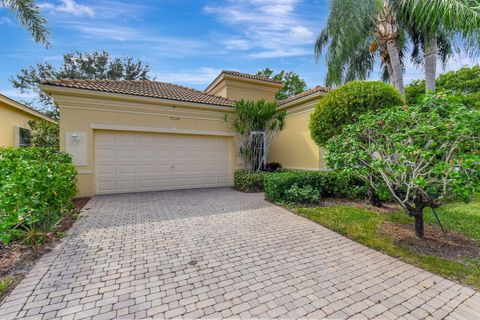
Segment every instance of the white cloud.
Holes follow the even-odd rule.
[[[55,12],[65,13],[70,14],[76,16],[86,16],[91,17],[95,16],[95,12],[91,7],[84,5],[79,4],[74,0],[60,0],[58,4],[54,4],[47,2],[48,3],[38,4],[41,9],[49,10]]]
[[[256,52],[249,55],[249,57],[254,58],[277,58],[286,57],[299,56],[311,54],[311,50],[307,49],[299,48],[289,48],[285,49],[281,49],[266,51]]]
[[[33,92],[29,92],[21,93],[19,89],[0,89],[0,93],[15,100],[26,99],[30,99],[34,98],[38,96],[37,94]]]
[[[196,70],[173,72],[159,73],[155,74],[156,80],[164,82],[179,84],[206,85],[210,84],[218,75],[222,71],[219,69],[211,68],[207,67],[203,67]]]
[[[0,17],[0,25],[7,24],[13,24],[12,20],[8,17]]]
[[[299,16],[296,11],[299,0],[239,0],[237,1],[229,1],[219,6],[208,6],[203,9],[206,13],[214,15],[223,23],[233,28],[237,34],[232,38],[231,34],[225,34],[219,41],[227,49],[236,49],[245,50],[250,49],[255,52],[249,56],[256,58],[298,56],[312,54],[312,46],[314,42],[315,33],[312,31],[311,22],[307,21]]]
[[[225,39],[219,41],[228,49],[247,50],[251,48],[251,44],[247,40],[243,39]]]
[[[108,23],[98,22],[87,23],[79,21],[64,22],[68,28],[74,29],[88,36],[99,38],[122,41],[143,42],[149,42],[169,46],[198,47],[203,46],[203,42],[195,40],[191,40],[180,38],[150,34],[145,30],[121,25],[113,23]]]

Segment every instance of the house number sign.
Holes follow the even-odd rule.
[[[175,121],[179,121],[180,119],[180,117],[174,116],[170,116],[170,120]]]

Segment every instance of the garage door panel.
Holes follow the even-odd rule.
[[[120,190],[129,190],[136,189],[137,185],[137,181],[135,180],[120,180],[118,185]]]
[[[157,173],[166,173],[170,174],[172,170],[171,165],[172,164],[158,164],[160,165],[156,165],[156,169]]]
[[[139,159],[148,159],[152,158],[156,156],[156,152],[155,149],[149,149],[151,150],[145,149],[139,149],[141,150],[137,150],[137,155]]]
[[[97,192],[114,192],[116,189],[117,191],[117,186],[116,181],[98,181],[97,179]]]
[[[129,148],[119,148],[118,151],[118,157],[121,159],[135,159],[137,156],[137,149],[133,147]]]
[[[119,169],[118,172],[120,175],[129,174],[136,174],[137,170],[137,165],[133,164],[129,164],[131,165],[119,165],[118,168]]]
[[[221,165],[217,165],[217,170],[219,173],[223,173],[227,174],[229,171],[229,170],[228,166],[220,164]]]
[[[199,151],[190,151],[189,156],[191,158],[197,159],[200,160],[203,158],[203,153],[200,149]]]
[[[116,142],[117,136],[115,135],[97,135],[95,139],[97,141],[95,141],[97,146],[109,146],[113,144],[116,144],[117,140]]]
[[[139,135],[137,134],[120,134],[118,135],[117,136],[117,140],[119,144],[126,146],[130,145],[134,146],[138,144],[139,142]]]
[[[218,177],[217,183],[220,184],[222,184],[227,185],[229,182],[229,178],[227,177]]]
[[[157,185],[155,180],[139,180],[139,188],[144,189],[154,189],[156,186]]]
[[[156,170],[155,171],[156,166],[152,164],[147,165],[143,165],[142,164],[138,165],[138,172],[140,175],[145,174],[151,174],[151,175],[155,174]]]
[[[195,136],[167,134],[115,132],[95,132],[95,148],[97,193],[101,194],[127,192],[163,190],[189,188],[225,186],[230,185],[230,154],[231,138],[208,136]]]
[[[170,176],[158,177],[156,178],[156,182],[158,187],[164,188],[168,188],[172,184],[172,180],[173,180],[171,176],[169,175]]]
[[[190,171],[193,172],[199,172],[201,174],[203,170],[201,169],[203,168],[201,164],[194,164],[190,165]]]
[[[97,155],[101,162],[107,159],[113,159],[117,158],[116,150],[112,148],[98,147],[96,150]]]
[[[103,175],[101,174],[111,175],[117,173],[116,166],[112,165],[97,165],[97,175]]]

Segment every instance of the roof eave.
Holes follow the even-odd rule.
[[[233,107],[228,105],[224,105],[204,103],[171,99],[152,97],[142,96],[122,93],[118,93],[86,89],[74,88],[43,84],[39,86],[44,92],[50,95],[55,95],[55,94],[71,96],[76,96],[107,99],[124,100],[126,99],[133,102],[146,102],[152,104],[156,104],[160,103],[188,107],[193,107],[203,109],[207,109],[228,112],[233,111]]]
[[[52,123],[57,123],[57,121],[38,111],[33,109],[33,108],[26,106],[4,95],[0,94],[0,101],[1,101],[8,105],[12,107],[20,110],[24,112]]]
[[[326,92],[322,91],[318,91],[304,97],[297,99],[291,101],[283,104],[280,104],[277,109],[278,110],[282,110],[286,109],[312,101],[316,99],[320,98],[326,94]]]
[[[239,80],[243,82],[254,83],[259,85],[268,86],[280,89],[284,86],[283,83],[271,81],[256,79],[254,79],[237,75],[226,73],[222,71],[207,87],[204,91],[204,92],[208,92],[215,88],[222,80],[227,79]]]

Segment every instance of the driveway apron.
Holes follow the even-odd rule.
[[[325,228],[263,200],[263,194],[244,194],[225,188],[204,189],[98,196],[93,198],[82,211],[82,215],[59,245],[41,259],[27,276],[0,305],[0,319],[68,319],[223,318],[231,317],[254,318],[411,319],[480,319],[480,294],[474,290],[438,276],[361,245]]]

